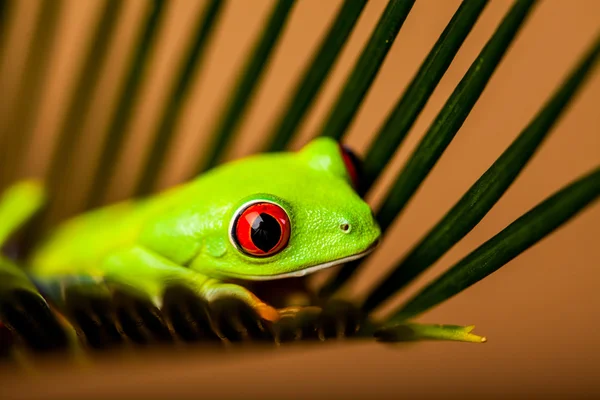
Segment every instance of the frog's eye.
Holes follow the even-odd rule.
[[[274,203],[263,201],[249,203],[240,208],[234,217],[231,229],[231,236],[236,247],[243,252],[249,255],[259,257],[271,256],[279,252],[285,248],[289,240],[291,228],[289,218],[284,209],[278,205]]]
[[[340,144],[339,146],[340,150],[347,172],[351,179],[353,187],[357,190],[359,189],[361,171],[362,167],[361,162],[354,152],[344,145]]]

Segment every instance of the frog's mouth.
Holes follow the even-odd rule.
[[[381,241],[378,237],[366,250],[359,253],[339,259],[316,265],[299,270],[280,274],[259,276],[260,275],[252,275],[238,274],[238,278],[246,280],[259,281],[266,281],[289,278],[297,278],[305,276],[321,270],[356,260],[365,256],[374,251]]]

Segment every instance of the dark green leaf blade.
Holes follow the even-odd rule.
[[[128,67],[124,85],[118,98],[115,113],[112,117],[104,142],[100,147],[100,159],[92,179],[93,185],[87,196],[86,203],[87,209],[100,205],[103,199],[103,195],[114,173],[119,150],[122,146],[130,119],[131,113],[140,93],[142,80],[145,75],[146,67],[154,49],[158,34],[164,15],[165,0],[153,0],[147,12],[141,33],[138,38],[131,58]]]
[[[250,54],[238,78],[235,88],[232,92],[227,105],[217,120],[216,127],[211,134],[211,140],[206,161],[201,159],[196,169],[197,174],[217,165],[230,139],[234,134],[242,119],[253,95],[265,71],[266,66],[281,35],[295,1],[291,0],[281,0],[276,2],[263,31]]]
[[[17,175],[34,127],[35,117],[41,104],[43,89],[48,67],[48,60],[55,45],[61,10],[64,5],[63,0],[43,1],[37,16],[33,34],[27,52],[24,71],[19,81],[13,107],[7,113],[8,119],[0,128],[0,160],[2,164],[0,170],[0,189],[13,180],[18,179]]]
[[[108,0],[104,4],[102,14],[99,18],[86,55],[84,57],[84,64],[79,73],[73,94],[71,95],[65,116],[61,123],[56,147],[50,159],[50,164],[47,170],[47,186],[50,192],[54,193],[50,200],[49,208],[61,202],[57,196],[61,194],[67,195],[68,191],[63,186],[68,182],[65,178],[67,171],[75,166],[72,165],[76,140],[79,136],[92,102],[92,96],[89,94],[95,91],[102,68],[104,59],[107,53],[123,2],[116,0]],[[46,222],[45,218],[39,222],[43,225],[35,229],[42,230]]]
[[[366,4],[366,0],[345,0],[342,7],[325,38],[295,88],[288,104],[268,135],[271,141],[266,147],[270,151],[283,151],[305,115],[340,53]]]
[[[529,13],[536,0],[518,0],[505,17],[498,28],[469,69],[440,112],[395,182],[383,204],[377,214],[377,218],[384,232],[402,210],[433,167],[456,134],[479,98],[497,67]]]
[[[346,83],[337,98],[329,114],[320,131],[320,135],[332,137],[339,140],[343,135],[353,119],[395,39],[400,29],[413,6],[415,0],[390,0],[378,22],[368,42],[362,52]]]
[[[142,170],[142,175],[134,192],[134,196],[143,196],[151,192],[159,171],[163,164],[172,140],[174,128],[181,108],[186,99],[193,80],[202,62],[207,43],[214,32],[214,28],[225,2],[221,0],[210,0],[199,17],[193,34],[194,38],[176,75],[178,79],[165,103],[160,121],[152,142],[146,165]]]
[[[464,0],[421,65],[416,75],[400,98],[380,129],[365,156],[362,169],[360,193],[365,194],[369,190],[402,142],[453,60],[461,46],[487,4],[489,0]]]
[[[392,324],[400,322],[417,315],[443,302],[491,274],[513,259],[573,217],[584,208],[600,196],[600,167],[596,167],[593,171],[587,174],[556,193],[519,218],[499,233],[469,254],[405,304],[388,320],[387,324]]]
[[[487,43],[449,98],[395,181],[381,207],[375,215],[383,233],[389,228],[394,220],[400,213],[439,159],[464,122],[483,91],[492,75],[535,3],[535,0],[518,0],[509,11],[491,38]],[[351,277],[363,260],[358,260],[344,265],[336,276],[321,289],[321,295],[327,296],[333,293]]]
[[[378,341],[391,343],[412,341],[431,340],[454,341],[476,343],[484,343],[488,340],[484,337],[473,333],[475,326],[468,326],[427,324],[405,323],[383,328],[375,331],[374,335]]]
[[[12,17],[13,13],[14,5],[11,0],[0,0],[0,59],[3,59],[4,55],[4,48],[5,50],[4,41],[6,40],[8,31],[7,29]]]
[[[555,94],[538,114],[497,160],[471,187],[443,218],[368,296],[363,305],[363,311],[371,311],[393,294],[404,287],[435,262],[478,224],[511,185],[539,147],[574,96],[593,70],[600,56],[600,38],[581,61]]]

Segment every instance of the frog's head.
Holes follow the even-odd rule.
[[[202,268],[211,270],[215,275],[250,280],[267,280],[300,276],[362,257],[373,250],[379,241],[380,231],[369,206],[355,191],[357,180],[357,165],[354,157],[334,140],[327,138],[318,138],[309,143],[301,151],[259,155],[228,164],[214,171],[213,178],[226,183],[219,186],[228,188],[226,197],[236,199],[230,205],[223,204],[215,209],[223,210],[221,228],[223,233],[227,232],[226,250],[217,257],[197,261],[204,264]]]

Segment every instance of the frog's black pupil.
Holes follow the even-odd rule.
[[[256,247],[265,252],[267,252],[275,247],[278,243],[281,237],[281,227],[274,217],[266,213],[262,213],[252,222],[251,233],[251,237],[252,241]]]

